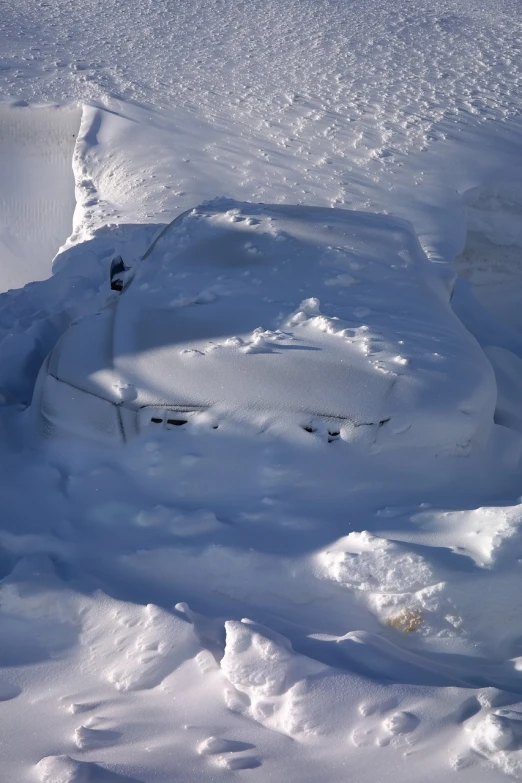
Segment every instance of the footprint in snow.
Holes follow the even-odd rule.
[[[250,743],[211,736],[205,740],[198,746],[197,751],[199,755],[210,756],[215,765],[228,770],[253,769],[261,766],[261,761],[255,756],[235,755],[246,751],[254,749],[256,746]]]
[[[381,715],[385,715],[398,706],[398,702],[397,698],[392,696],[392,697],[370,702],[362,702],[359,706],[359,711],[362,716],[365,717],[371,716],[375,714]]]
[[[36,765],[35,769],[40,783],[141,783],[137,779],[124,775],[115,773],[93,762],[87,762],[74,759],[67,755],[58,755],[43,757]]]
[[[79,750],[89,750],[108,746],[113,744],[119,740],[121,736],[119,732],[112,730],[99,729],[86,725],[80,725],[76,730],[74,736],[74,741]]]
[[[98,708],[101,706],[101,702],[70,702],[67,708],[67,711],[72,714],[78,714],[88,712]]]
[[[352,743],[358,747],[373,745],[381,747],[389,745],[400,746],[404,741],[403,737],[410,734],[416,730],[420,723],[419,718],[411,712],[396,709],[397,703],[395,699],[388,699],[371,705],[364,703],[360,705],[359,712],[366,718],[374,717],[374,722],[356,727],[351,735]]]
[[[215,759],[216,766],[233,771],[234,770],[239,770],[254,769],[261,766],[261,761],[255,757],[243,757],[239,756],[235,757],[221,756],[217,756]]]
[[[382,747],[390,744],[394,738],[403,735],[409,734],[417,728],[420,722],[417,716],[410,712],[404,711],[397,711],[390,715],[381,722],[382,729],[386,732],[385,736],[382,736],[377,739],[377,744]]]

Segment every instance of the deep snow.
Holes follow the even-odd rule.
[[[522,778],[522,624],[520,613],[522,418],[519,412],[522,352],[519,309],[522,208],[520,145],[521,18],[518,2],[369,2],[360,6],[343,0],[264,0],[217,2],[22,2],[6,4],[0,22],[0,200],[1,210],[0,381],[2,401],[0,564],[0,730],[2,783],[141,782],[245,779],[291,781],[497,781]],[[29,405],[36,374],[47,353],[72,321],[99,310],[109,300],[108,267],[115,253],[135,263],[168,219],[218,195],[242,201],[332,206],[408,220],[439,281],[451,286],[453,259],[461,274],[451,305],[473,337],[477,378],[496,373],[497,409],[483,412],[483,440],[463,456],[419,452],[384,465],[372,454],[361,457],[325,439],[293,440],[245,415],[229,432],[189,432],[174,442],[167,431],[109,449],[78,438],[42,446],[32,431]]]
[[[258,205],[218,199],[180,215],[158,237],[142,260],[124,272],[125,292],[113,294],[104,309],[74,323],[60,339],[42,367],[33,397],[34,416],[43,435],[69,431],[109,440],[127,439],[156,420],[165,420],[165,406],[188,414],[187,428],[224,425],[238,419],[251,420],[253,433],[271,428],[307,428],[312,434],[370,448],[373,454],[411,448],[436,456],[469,454],[489,440],[497,396],[494,373],[480,348],[452,311],[449,300],[453,286],[425,256],[409,224],[388,216],[338,209],[280,205]]]
[[[46,108],[15,108],[0,104],[0,161],[1,171],[0,202],[2,206],[0,237],[1,290],[23,287],[25,283],[44,278],[51,274],[53,258],[70,232],[75,203],[74,191],[75,183],[71,167],[71,161],[81,116],[80,109],[50,110]]]

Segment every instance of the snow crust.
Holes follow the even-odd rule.
[[[144,2],[23,0],[3,7],[0,22],[0,287],[0,716],[1,776],[6,783],[155,783],[245,780],[315,783],[320,781],[488,783],[522,779],[522,623],[520,612],[522,425],[519,410],[522,351],[520,309],[522,222],[520,89],[522,62],[519,4],[508,0],[487,3],[291,0]],[[349,349],[432,395],[427,439],[408,451],[395,448],[400,432],[386,439],[388,457],[344,439],[257,411],[203,413],[197,426],[141,434],[124,448],[75,436],[45,445],[34,439],[28,407],[41,363],[74,321],[94,346],[93,318],[111,302],[109,267],[116,254],[132,267],[171,218],[217,197],[256,206],[259,202],[350,210],[355,233],[341,252],[368,254],[375,267],[330,263],[340,252],[333,244],[320,277],[292,278],[277,302],[279,322],[247,310],[255,321],[245,333],[227,334],[221,353],[260,364],[281,349],[283,331],[329,346],[353,340]],[[175,293],[158,279],[150,300],[168,295],[172,312],[210,312],[227,301],[226,285],[204,268],[174,282]],[[263,241],[298,248],[256,214],[232,215],[203,218],[211,245],[228,224],[244,232],[249,268],[262,264]],[[408,265],[399,269],[401,292],[390,291],[380,263],[392,257],[405,230],[410,238]],[[130,405],[139,386],[120,369],[108,383],[115,400]],[[430,448],[454,442],[464,398],[474,448]],[[447,371],[429,383],[428,362],[443,344]],[[374,295],[397,327],[376,335]],[[158,244],[155,269],[163,275],[175,248]],[[178,357],[189,367],[213,362],[213,353]],[[435,309],[433,344],[426,348],[426,324]],[[338,330],[342,301],[353,311]],[[340,391],[324,377],[324,396]],[[254,377],[240,391],[263,385]]]

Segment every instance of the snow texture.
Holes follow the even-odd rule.
[[[113,0],[20,0],[3,5],[0,21],[0,746],[2,783],[206,783],[236,779],[295,782],[494,783],[522,779],[522,621],[519,601],[522,557],[522,348],[521,21],[518,1],[335,0],[167,0],[161,3]],[[206,403],[182,426],[141,426],[124,445],[111,435],[123,428],[111,418],[174,393],[182,389],[185,403]],[[34,427],[47,368],[60,372],[51,392],[57,428],[77,417],[76,432],[43,440]],[[110,264],[119,255],[134,278],[122,296],[109,288]],[[171,319],[193,321],[178,343],[157,337]],[[187,210],[187,218],[157,241],[146,260],[138,263],[169,222]],[[94,412],[84,401],[93,390],[101,394]],[[91,436],[101,421],[109,435],[104,442]],[[294,219],[296,205],[309,208],[303,223]]]

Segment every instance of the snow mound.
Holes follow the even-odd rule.
[[[67,755],[47,756],[38,762],[36,769],[41,783],[88,783],[92,780],[91,773],[91,769],[93,765],[88,762],[76,760]]]
[[[522,746],[522,713],[514,713],[509,710],[507,715],[496,713],[491,713],[482,718],[473,732],[472,747],[484,755],[488,756],[499,751],[520,750]]]
[[[474,766],[478,760],[486,761],[489,766],[497,769],[514,780],[519,780],[522,776],[522,713],[520,709],[520,703],[513,703],[513,698],[507,700],[510,706],[497,708],[490,704],[486,693],[479,695],[479,708],[474,715],[464,722],[464,732],[459,753],[452,761],[452,766],[456,769]]]
[[[100,436],[116,440],[120,432],[114,410],[98,400],[122,404],[122,393],[129,395],[122,407],[123,430],[128,437],[157,420],[154,410],[168,404],[193,413],[185,431],[201,422],[200,410],[252,418],[265,412],[269,421],[282,416],[312,435],[328,427],[327,441],[359,445],[374,454],[405,448],[423,449],[428,456],[466,456],[482,447],[491,433],[496,392],[492,369],[477,345],[452,312],[447,290],[433,264],[429,263],[411,226],[402,220],[378,214],[299,206],[253,204],[219,198],[185,213],[160,234],[147,258],[137,265],[132,283],[112,307],[74,324],[59,341],[41,378],[34,410],[55,427],[96,433],[93,423],[98,419]],[[70,386],[94,396],[79,403]],[[345,274],[350,274],[353,284],[346,286]]]
[[[318,730],[317,719],[306,704],[307,678],[327,673],[327,666],[294,652],[288,639],[270,629],[255,624],[247,619],[240,622],[229,621],[225,624],[226,632],[225,654],[221,662],[221,669],[233,687],[232,691],[227,691],[226,698],[228,708],[242,713],[276,730],[290,735],[313,734]]]
[[[413,522],[427,524],[432,534],[440,535],[444,534],[451,535],[453,548],[461,553],[466,554],[482,567],[492,567],[503,559],[514,560],[520,555],[522,518],[522,507],[519,503],[511,506],[483,507],[461,511],[446,511],[435,513],[426,510],[412,516]]]
[[[431,733],[434,720],[446,727],[454,714],[464,715],[469,696],[451,676],[451,668],[425,660],[420,656],[399,648],[377,635],[358,632],[338,638],[317,636],[324,648],[335,647],[345,670],[333,668],[294,651],[286,638],[248,620],[226,622],[227,642],[221,668],[232,686],[224,695],[229,709],[247,716],[269,728],[298,740],[331,745],[333,739],[338,750],[350,746],[363,750],[367,747],[406,749],[428,740],[430,755],[438,745],[447,743],[449,737],[443,731],[436,739]],[[428,695],[435,684],[447,686],[444,698],[431,696],[428,710]]]
[[[364,531],[360,533],[352,533],[336,542],[335,546],[320,555],[319,560],[324,569],[324,575],[356,590],[367,591],[377,590],[390,593],[400,592],[421,588],[434,581],[430,567],[423,558],[402,546]]]
[[[65,754],[45,757],[39,761],[35,768],[40,783],[138,783],[137,779],[115,773],[96,763],[72,758]]]
[[[115,665],[111,665],[107,671],[107,679],[120,691],[130,691],[154,688],[186,660],[196,657],[201,649],[190,623],[155,606],[147,605],[137,617],[135,608],[127,612],[124,607],[114,612],[114,619],[118,628],[118,641]]]

